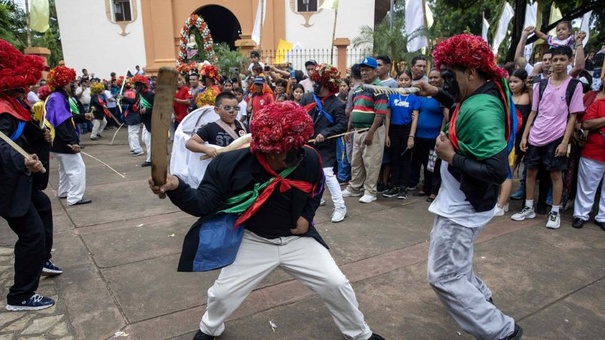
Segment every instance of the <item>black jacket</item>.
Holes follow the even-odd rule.
[[[314,132],[313,139],[319,134],[323,134],[324,138],[346,132],[348,121],[345,114],[345,104],[340,101],[335,95],[330,95],[322,105],[324,110],[332,116],[333,124],[324,115],[320,115],[317,107],[313,108],[309,113],[314,122]],[[319,153],[322,159],[323,167],[333,167],[336,161],[336,156],[337,138],[328,139],[321,143],[315,143],[311,144]],[[300,104],[303,106],[315,102],[313,93],[308,93],[303,96]]]
[[[225,208],[225,200],[238,194],[252,189],[255,183],[262,183],[268,178],[268,174],[262,167],[254,155],[247,148],[221,154],[214,159],[209,165],[202,181],[197,189],[191,187],[181,180],[178,188],[167,193],[171,201],[178,207],[185,212],[201,218],[192,227],[185,238],[178,267],[178,271],[192,271],[194,260],[199,242],[199,229],[201,222]],[[323,173],[317,153],[312,148],[304,148],[305,152],[302,161],[296,169],[288,178],[307,181],[314,184],[319,193],[313,196],[294,188],[290,189],[293,196],[291,207],[293,220],[301,216],[310,221],[309,231],[302,236],[312,237],[323,245],[327,246],[315,228],[312,223],[316,211],[319,206],[323,184]],[[245,228],[254,232],[247,224]],[[285,229],[292,226],[284,226]]]

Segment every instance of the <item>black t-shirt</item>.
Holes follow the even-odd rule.
[[[217,145],[222,147],[226,147],[235,140],[226,132],[215,122],[210,122],[212,123],[207,124],[198,130],[196,133],[202,140],[211,144]],[[235,123],[236,127],[235,132],[240,137],[246,134],[246,130],[243,128],[242,123],[236,120]]]

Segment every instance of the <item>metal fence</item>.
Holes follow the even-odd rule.
[[[305,69],[304,65],[307,60],[314,60],[320,63],[329,63],[337,66],[338,58],[338,52],[336,47],[332,49],[297,49],[288,51],[276,50],[261,50],[261,61],[266,64],[275,65],[290,63],[295,70],[303,70]],[[347,48],[346,67],[348,68],[354,64],[360,62],[364,56],[371,55],[372,49]]]

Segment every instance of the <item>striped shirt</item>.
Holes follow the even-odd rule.
[[[386,94],[374,94],[371,92],[364,90],[360,87],[357,88],[353,97],[353,109],[351,113],[352,121],[352,126],[355,128],[366,128],[371,126],[376,115],[386,116],[387,110],[387,106],[388,98]],[[382,84],[378,77],[370,84],[372,85],[381,86]]]

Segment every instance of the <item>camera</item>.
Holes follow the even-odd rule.
[[[270,71],[271,69],[271,67],[269,66],[264,66],[264,71]]]
[[[239,68],[235,67],[230,67],[229,70],[230,73],[239,73]]]

